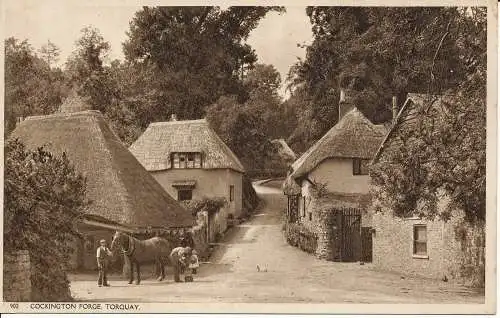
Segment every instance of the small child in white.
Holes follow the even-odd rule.
[[[189,264],[184,278],[185,282],[191,282],[194,280],[193,277],[197,272],[197,270],[199,267],[199,262],[196,250],[192,249],[192,254],[189,260]]]

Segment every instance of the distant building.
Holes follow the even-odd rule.
[[[422,276],[432,278],[463,279],[464,272],[468,272],[469,278],[484,282],[484,224],[479,223],[473,224],[463,222],[464,212],[457,210],[449,211],[452,216],[450,220],[446,222],[437,219],[433,221],[422,219],[418,216],[402,217],[395,216],[392,210],[385,208],[373,214],[373,262],[377,267],[410,275]],[[389,158],[390,154],[397,152],[401,141],[400,137],[402,130],[414,128],[416,112],[422,111],[425,106],[427,116],[434,117],[445,108],[443,101],[447,100],[447,96],[433,96],[421,94],[408,94],[408,97],[395,121],[394,125],[375,155],[373,163],[385,165],[389,168],[393,164]],[[449,209],[447,203],[449,199],[443,190],[437,209],[441,212],[445,209]],[[372,190],[381,194],[381,198],[391,198],[389,194],[384,196],[384,188],[372,185]],[[384,205],[374,201],[371,208]],[[420,210],[425,209],[426,205],[422,198]]]
[[[146,130],[129,149],[139,162],[143,165],[171,196],[180,201],[198,200],[204,198],[222,197],[227,199],[228,206],[224,208],[216,215],[210,216],[209,225],[210,241],[214,240],[216,235],[222,233],[226,230],[228,217],[239,218],[242,213],[242,184],[244,169],[238,158],[218,136],[205,119],[178,121],[174,118],[168,122],[158,122],[150,124]]]
[[[87,179],[86,197],[89,201],[82,221],[75,224],[82,237],[75,242],[76,250],[71,263],[74,268],[96,268],[95,253],[99,240],[105,238],[110,244],[114,232],[118,230],[133,234],[141,234],[168,231],[176,231],[182,234],[196,224],[193,216],[165,192],[155,179],[148,173],[120,141],[107,124],[102,114],[98,111],[92,110],[81,98],[74,94],[67,99],[58,112],[52,115],[28,117],[19,123],[10,138],[17,138],[31,149],[45,145],[52,153],[59,154],[65,152],[71,162]]]
[[[387,132],[387,128],[383,125],[375,125],[362,114],[352,102],[353,91],[342,90],[339,106],[339,120],[328,132],[298,159],[293,163],[290,173],[284,184],[284,192],[288,198],[287,218],[289,222],[302,224],[312,231],[324,235],[325,220],[320,216],[320,212],[344,213],[334,208],[362,208],[363,211],[358,210],[352,218],[346,216],[345,222],[359,222],[354,226],[365,226],[365,236],[371,235],[369,231],[370,221],[365,209],[369,202],[369,180],[368,168],[369,164]],[[361,258],[360,236],[349,239],[353,245],[348,247],[351,251],[349,257],[335,254],[335,250],[325,251],[320,239],[318,246],[317,254],[328,259],[338,260],[342,259],[357,260]],[[345,229],[354,233],[356,229]],[[331,238],[323,238],[323,240],[331,240]],[[327,225],[333,227],[336,225]]]
[[[296,155],[292,149],[289,146],[284,139],[276,139],[271,141],[272,144],[276,147],[277,151],[277,153],[283,162],[290,165],[297,159]]]

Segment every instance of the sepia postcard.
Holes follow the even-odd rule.
[[[497,73],[498,8],[495,1],[377,1],[253,2],[234,2],[5,0],[2,4],[3,30],[2,78],[3,132],[2,304],[3,313],[210,313],[359,314],[492,314],[496,313]]]

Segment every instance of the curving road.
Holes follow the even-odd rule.
[[[202,265],[194,283],[174,284],[171,279],[171,271],[167,282],[157,282],[152,279],[146,279],[140,286],[128,285],[120,277],[112,277],[110,288],[98,288],[92,275],[79,275],[70,277],[73,295],[79,300],[108,301],[160,302],[258,302],[275,303],[279,302],[310,303],[484,303],[484,296],[476,291],[444,282],[424,279],[404,278],[397,274],[376,271],[371,264],[361,266],[357,263],[338,263],[322,261],[285,243],[281,230],[281,217],[285,204],[285,198],[275,182],[271,182],[272,187],[265,184],[253,185],[264,203],[250,220],[229,230],[214,250],[209,262]]]

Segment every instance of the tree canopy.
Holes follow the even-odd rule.
[[[440,107],[435,106],[429,101],[411,117],[412,125],[406,117],[397,131],[397,146],[384,153],[384,159],[374,165],[371,170],[372,181],[385,193],[374,192],[381,205],[387,205],[398,215],[404,216],[415,212],[422,217],[448,219],[456,208],[465,211],[467,221],[484,220],[486,213],[486,28],[486,9],[475,8],[460,17],[460,31],[454,37],[463,72],[466,77],[460,84],[446,90],[446,95],[442,100]],[[439,211],[437,204],[444,194],[450,198],[448,208],[444,211]],[[435,82],[430,78],[431,85]]]
[[[34,50],[27,40],[21,41],[12,37],[4,40],[5,50],[5,101],[4,134],[8,135],[15,127],[17,117],[24,117],[32,115],[40,115],[49,114],[55,111],[67,93],[67,89],[66,80],[63,71],[58,68],[51,67],[50,62],[54,60],[57,55],[55,48],[51,48],[49,60],[45,54],[40,59]]]
[[[310,116],[296,128],[300,131],[305,127],[318,125],[321,129],[309,136],[305,136],[301,143],[309,146],[313,141],[318,139],[337,121],[339,93],[341,87],[356,90],[355,102],[358,108],[373,122],[378,123],[389,120],[391,115],[390,108],[392,96],[397,96],[401,106],[408,92],[429,93],[438,94],[457,86],[467,78],[468,70],[471,64],[472,48],[476,49],[481,38],[485,36],[481,30],[473,28],[473,15],[477,15],[480,9],[450,7],[406,8],[362,7],[307,7],[307,13],[311,22],[314,39],[311,45],[306,47],[306,58],[299,61],[291,70],[289,77],[292,87],[303,87],[310,102]],[[471,48],[465,49],[464,45],[467,38]],[[474,41],[469,37],[476,37]]]

